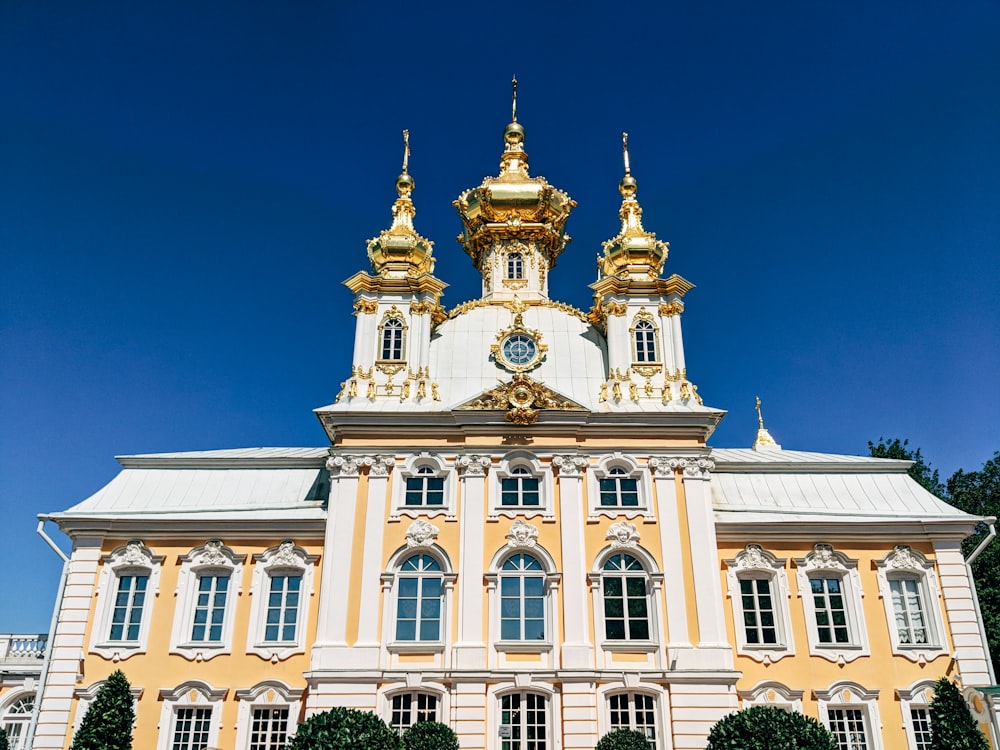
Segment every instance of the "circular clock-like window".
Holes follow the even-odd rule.
[[[523,333],[513,333],[505,338],[501,345],[502,356],[506,363],[516,369],[528,368],[537,358],[539,353],[537,343],[530,335]]]

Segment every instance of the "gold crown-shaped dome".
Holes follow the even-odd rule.
[[[419,235],[414,228],[413,221],[416,212],[411,197],[415,184],[407,170],[409,153],[408,131],[404,131],[404,156],[402,172],[396,180],[398,197],[392,206],[393,224],[367,243],[368,253],[375,273],[381,276],[410,277],[433,273],[435,261],[432,255],[433,242]]]
[[[501,158],[500,173],[497,177],[486,177],[480,186],[464,191],[453,204],[457,209],[464,226],[464,233],[457,238],[478,267],[482,253],[499,241],[515,239],[535,242],[537,249],[546,256],[550,267],[555,265],[556,259],[570,240],[564,229],[571,211],[577,204],[564,192],[553,187],[542,177],[529,177],[527,155],[524,149],[524,128],[514,119],[504,130],[505,149]]]
[[[598,259],[598,268],[603,275],[608,276],[655,279],[661,275],[669,247],[668,243],[657,239],[654,233],[647,232],[642,225],[642,210],[636,198],[637,182],[630,172],[627,145],[627,134],[623,132],[623,152],[625,164],[625,175],[618,186],[623,199],[619,214],[622,223],[620,234],[602,243],[604,253]]]

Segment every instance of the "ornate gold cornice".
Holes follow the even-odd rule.
[[[458,305],[447,312],[447,319],[455,318],[477,308],[493,306],[503,306],[515,313],[531,307],[542,307],[555,309],[573,316],[585,323],[591,322],[586,313],[568,304],[547,300],[492,300],[478,299],[464,302]],[[518,305],[524,306],[519,310],[513,309]]]
[[[515,424],[524,425],[531,424],[537,421],[540,410],[548,409],[557,410],[585,410],[585,408],[569,399],[556,393],[540,382],[535,381],[526,374],[520,373],[514,375],[511,381],[483,393],[479,398],[457,407],[462,410],[506,410],[505,419]]]

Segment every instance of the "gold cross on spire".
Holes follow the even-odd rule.
[[[623,151],[624,167],[626,176],[630,175],[630,163],[628,149],[628,133],[623,131],[622,135]]]
[[[764,429],[764,422],[762,416],[761,405],[761,401],[758,395],[756,398],[756,409],[758,416],[759,429]]]
[[[516,75],[512,79],[512,123],[517,121],[516,113],[517,101],[517,96],[516,92],[517,88],[517,84]]]
[[[766,449],[771,450],[780,450],[781,446],[777,443],[765,428],[762,414],[760,397],[756,397],[756,409],[758,416],[758,429],[756,438],[753,444],[753,449],[756,450]]]
[[[408,160],[410,155],[409,138],[409,133],[407,128],[402,131],[404,143],[404,151],[402,169],[403,174],[407,174],[408,166]]]

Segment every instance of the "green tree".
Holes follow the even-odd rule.
[[[72,742],[71,750],[132,750],[132,729],[135,722],[134,704],[129,683],[122,671],[118,670],[111,674],[98,691],[93,701],[85,714]]]
[[[946,678],[941,678],[935,685],[935,694],[930,706],[931,727],[932,735],[931,750],[989,750],[989,744],[978,728],[976,722],[956,685]]]
[[[386,725],[384,721],[372,712],[345,708],[335,708],[312,716],[298,726],[295,736],[287,746],[288,750],[402,750],[402,741],[398,733]]]
[[[644,733],[626,728],[612,730],[601,737],[596,745],[595,750],[650,750],[650,744]]]
[[[0,727],[0,750],[9,750],[9,744],[6,730]]]
[[[993,457],[985,462],[981,470],[968,472],[961,470],[956,471],[947,482],[949,501],[956,507],[966,512],[983,517],[1000,517],[1000,452],[996,452]],[[971,563],[991,656],[995,668],[1000,667],[1000,541],[995,540]],[[988,527],[982,523],[974,534],[963,542],[963,551],[968,556],[981,543],[988,533]]]
[[[442,723],[431,721],[423,721],[412,724],[403,734],[402,738],[404,750],[459,750],[459,742],[456,733],[448,726]]]
[[[833,735],[815,719],[802,714],[771,706],[753,706],[727,716],[714,725],[709,734],[706,750],[838,750],[838,745]]]
[[[947,500],[947,488],[941,483],[938,470],[932,469],[922,456],[919,448],[911,451],[908,447],[908,440],[896,438],[889,440],[880,436],[878,443],[868,442],[869,452],[872,457],[913,461],[908,473],[911,477],[930,492],[942,498]]]

